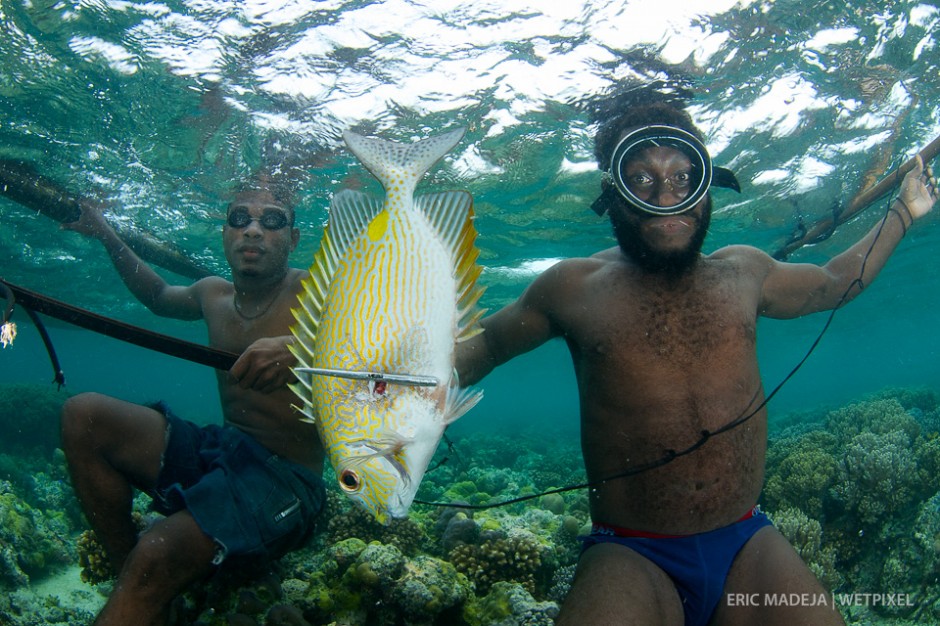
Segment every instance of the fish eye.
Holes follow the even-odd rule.
[[[349,492],[356,492],[361,486],[361,482],[357,473],[352,470],[347,469],[342,472],[339,481],[343,490]]]

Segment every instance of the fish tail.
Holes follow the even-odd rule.
[[[402,144],[371,137],[366,137],[347,130],[342,135],[351,151],[382,184],[389,196],[399,193],[411,193],[419,181],[428,170],[460,141],[466,129],[459,128],[444,134],[428,138],[413,144]]]

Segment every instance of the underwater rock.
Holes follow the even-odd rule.
[[[538,602],[519,584],[504,582],[498,582],[493,584],[488,594],[483,598],[476,598],[466,604],[463,613],[464,619],[469,626],[552,626],[559,611],[559,605],[550,601]]]
[[[565,501],[561,494],[555,493],[543,495],[538,502],[542,508],[557,515],[563,514],[565,510]]]
[[[376,542],[372,542],[360,553],[355,563],[348,568],[346,575],[352,578],[355,582],[368,587],[385,586],[390,585],[398,578],[405,564],[405,558],[399,549],[392,545],[387,545]]]
[[[475,521],[462,513],[458,513],[451,517],[441,537],[441,545],[445,554],[449,554],[456,546],[464,544],[473,544],[478,541],[481,532],[479,527]]]
[[[304,617],[302,612],[295,607],[289,605],[282,604],[271,607],[267,615],[265,622],[265,626],[312,626]]]
[[[406,562],[401,577],[393,583],[389,593],[389,598],[401,611],[407,622],[429,620],[461,606],[471,594],[470,584],[464,576],[458,572],[451,563],[427,555],[419,555]]]

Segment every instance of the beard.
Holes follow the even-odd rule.
[[[664,251],[653,248],[643,236],[641,232],[641,225],[646,218],[645,214],[638,219],[627,217],[627,213],[637,217],[638,212],[630,208],[610,210],[609,214],[614,233],[622,252],[642,270],[672,278],[677,278],[687,273],[695,264],[700,257],[700,253],[710,224],[712,202],[709,195],[700,218],[695,220],[695,230],[687,246],[680,250]]]

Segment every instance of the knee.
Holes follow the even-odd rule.
[[[83,445],[95,437],[94,417],[101,413],[104,396],[100,394],[88,392],[79,394],[68,399],[62,407],[60,421],[60,430],[63,448],[67,453],[77,445]]]

